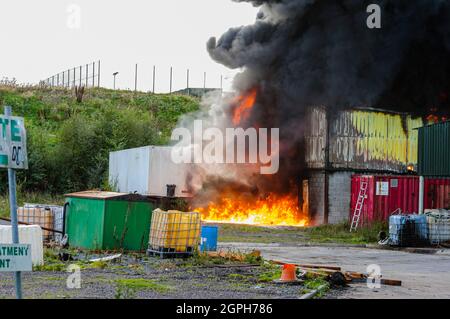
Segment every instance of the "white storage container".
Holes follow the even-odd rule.
[[[23,225],[19,225],[19,242],[22,244],[30,244],[32,252],[32,261],[33,265],[44,265],[43,246],[43,235],[42,230],[39,226],[35,225],[27,226]],[[0,243],[5,244],[12,244],[12,226],[0,226]]]
[[[109,180],[111,185],[115,187],[115,191],[125,193],[137,193],[142,195],[159,196],[167,196],[167,185],[176,185],[175,190],[175,197],[188,197],[192,196],[188,190],[187,179],[192,164],[178,164],[173,162],[171,157],[172,147],[168,146],[148,146],[139,148],[125,150],[110,153],[109,160]]]

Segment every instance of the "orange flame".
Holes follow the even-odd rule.
[[[233,118],[233,125],[237,125],[250,116],[251,109],[252,109],[255,103],[257,95],[257,91],[256,89],[252,89],[248,94],[241,96],[238,97],[236,101],[236,108],[234,109]]]
[[[273,193],[263,199],[252,200],[244,196],[237,195],[232,197],[228,196],[223,197],[216,203],[210,203],[207,207],[198,208],[194,211],[201,212],[203,221],[210,222],[216,222],[270,226],[305,226],[308,222],[306,218],[298,207],[296,195],[277,195]]]

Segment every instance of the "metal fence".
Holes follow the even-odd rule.
[[[158,68],[154,65],[143,67],[142,64],[138,70],[138,64],[133,65],[127,70],[111,73],[111,68],[105,68],[101,69],[101,60],[84,65],[71,68],[40,81],[38,86],[43,87],[75,88],[75,86],[94,87],[101,87],[125,90],[130,90],[156,93],[181,94],[200,97],[208,93],[217,91],[223,92],[223,83],[233,77],[219,73],[210,75],[205,72],[191,72],[192,70],[188,68],[182,68],[175,70],[173,66]],[[116,75],[118,81],[121,80],[121,87],[116,87]],[[104,83],[101,83],[101,72],[103,72],[102,78]],[[122,79],[122,75],[125,75],[125,83]],[[210,85],[212,81],[215,85]],[[110,86],[110,80],[113,80]]]
[[[40,84],[45,86],[52,87],[59,87],[72,88],[76,86],[93,87],[100,87],[101,61],[97,61],[88,64],[75,67],[69,69],[52,76],[44,80],[42,80]]]

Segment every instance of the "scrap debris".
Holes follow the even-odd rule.
[[[372,279],[369,274],[367,274],[349,271],[342,271],[340,267],[324,265],[312,265],[292,264],[298,267],[299,271],[303,271],[307,275],[315,277],[325,277],[333,284],[342,286],[351,283],[358,283],[365,282]],[[388,279],[380,278],[380,284],[384,285],[397,286],[401,286],[402,284],[401,280]],[[275,264],[282,265],[288,264],[280,261],[270,261]]]
[[[112,260],[120,258],[123,255],[121,254],[114,254],[116,255],[106,256],[106,257],[90,259],[89,261],[92,262],[101,262],[112,261]]]

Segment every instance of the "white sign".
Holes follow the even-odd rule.
[[[0,244],[0,272],[7,272],[28,271],[32,271],[31,245],[27,244]]]
[[[20,117],[0,115],[0,168],[24,169],[28,169],[27,151],[26,142],[26,132],[24,124],[24,119]]]
[[[376,185],[376,195],[383,196],[388,196],[389,194],[389,182],[377,182]]]

